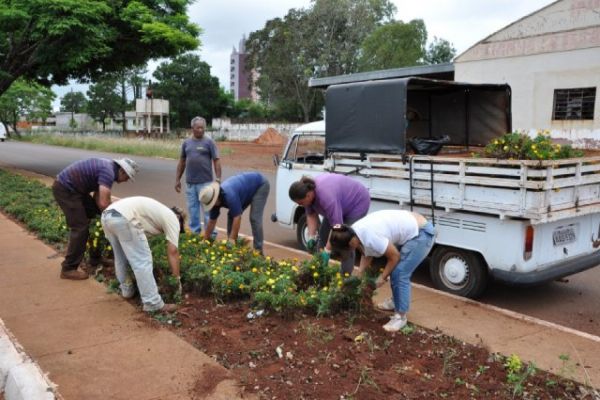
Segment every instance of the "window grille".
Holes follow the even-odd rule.
[[[596,95],[596,87],[590,88],[556,89],[555,89],[554,93],[553,116],[553,120],[592,120],[594,116],[594,107]]]

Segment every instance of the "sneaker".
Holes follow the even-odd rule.
[[[60,276],[61,279],[78,280],[83,280],[88,279],[88,273],[84,271],[77,269],[73,269],[75,270],[62,270]]]
[[[407,323],[407,317],[396,313],[391,317],[389,322],[383,326],[384,327],[382,328],[388,332],[396,332],[403,328]]]
[[[393,298],[389,298],[377,304],[377,308],[380,310],[387,311],[393,311],[395,310],[395,306],[393,300]]]

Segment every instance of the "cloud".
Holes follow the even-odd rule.
[[[429,40],[435,36],[446,39],[453,44],[459,54],[481,40],[511,23],[553,2],[553,0],[422,0],[416,2],[411,0],[391,0],[397,7],[396,18],[406,22],[416,18],[423,19],[427,27]],[[219,79],[221,86],[229,90],[229,60],[233,48],[238,48],[240,40],[252,32],[263,28],[268,20],[278,17],[284,17],[291,8],[308,8],[311,4],[311,0],[262,0],[253,2],[245,0],[197,0],[188,10],[189,19],[197,24],[204,30],[201,38],[202,46],[199,52],[201,58],[211,66],[211,73]],[[69,86],[55,89],[59,97],[70,90]],[[149,67],[150,72],[160,63],[151,61]]]

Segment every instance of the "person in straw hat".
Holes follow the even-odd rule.
[[[89,221],[110,205],[111,201],[111,190],[114,182],[120,183],[129,180],[133,180],[139,168],[136,162],[127,158],[119,159],[89,158],[72,163],[58,174],[52,186],[53,196],[65,215],[67,225],[69,229],[69,239],[66,254],[62,266],[60,277],[64,279],[80,280],[88,278],[88,273],[78,268],[84,257],[89,233]],[[100,262],[99,253],[90,256],[90,264],[94,265]]]
[[[227,233],[228,239],[233,241],[237,239],[241,224],[241,217],[245,209],[250,205],[250,221],[253,237],[254,248],[262,254],[263,250],[263,214],[270,188],[269,182],[262,174],[255,172],[246,172],[228,178],[220,186],[218,182],[211,183],[200,192],[199,199],[205,209],[209,211],[209,222],[204,234],[205,239],[210,238],[220,214],[220,208],[224,207],[228,209]]]

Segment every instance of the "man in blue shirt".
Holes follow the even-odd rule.
[[[190,230],[195,233],[200,233],[202,226],[200,220],[200,211],[201,205],[199,201],[199,192],[213,181],[213,166],[216,177],[216,181],[220,183],[221,175],[221,168],[218,150],[213,140],[205,135],[206,122],[204,118],[200,117],[196,117],[191,120],[192,133],[192,137],[185,140],[182,145],[179,162],[177,166],[175,190],[178,194],[181,190],[181,179],[185,170],[186,175],[186,197],[188,209]],[[208,210],[203,209],[205,229],[208,222]]]
[[[199,198],[205,209],[210,211],[208,225],[204,233],[204,238],[209,239],[216,225],[216,221],[220,214],[220,208],[224,207],[228,209],[227,235],[229,240],[235,241],[237,239],[241,223],[242,212],[251,205],[250,218],[254,248],[262,254],[263,250],[263,214],[270,187],[268,180],[262,174],[255,172],[247,172],[227,178],[220,187],[217,181],[201,190]]]

